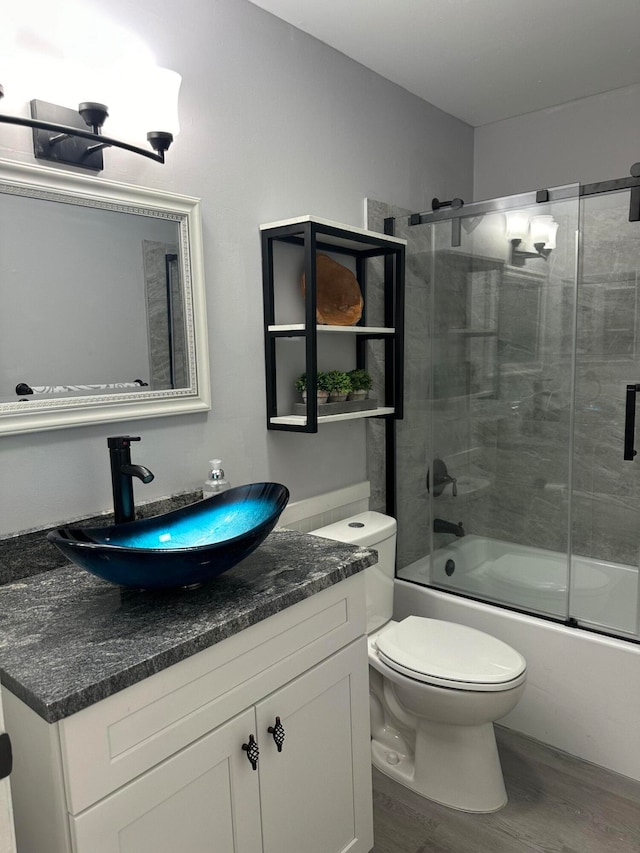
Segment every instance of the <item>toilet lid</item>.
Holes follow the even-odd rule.
[[[511,682],[523,680],[527,662],[521,655],[507,644],[488,634],[466,626],[422,617],[410,616],[382,631],[375,641],[379,656],[388,666],[416,680],[460,689],[477,690],[496,690]]]

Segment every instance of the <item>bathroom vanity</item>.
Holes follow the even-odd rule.
[[[376,553],[277,528],[254,555],[201,589],[150,594],[111,586],[74,567],[63,567],[0,588],[0,607],[7,618],[6,645],[0,652],[6,723],[14,744],[14,772],[11,776],[19,853],[206,853],[342,853],[366,853],[373,847],[364,576],[362,570],[376,561]]]

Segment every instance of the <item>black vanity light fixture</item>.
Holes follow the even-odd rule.
[[[506,215],[506,226],[507,238],[511,245],[511,252],[510,263],[514,266],[524,266],[528,258],[542,258],[546,261],[556,245],[556,235],[559,225],[551,215],[538,215],[530,216],[527,212],[519,211],[509,211]]]
[[[108,147],[115,147],[135,153],[161,163],[165,162],[165,153],[173,141],[173,133],[162,131],[153,131],[146,134],[152,150],[144,149],[116,139],[102,135],[102,127],[108,115],[108,108],[104,104],[92,102],[81,102],[77,111],[39,100],[31,100],[31,118],[0,114],[0,123],[31,127],[33,131],[34,154],[36,158],[98,171],[103,169],[102,150]],[[0,99],[5,94],[0,84]]]

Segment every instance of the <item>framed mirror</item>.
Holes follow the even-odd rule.
[[[164,416],[210,409],[210,383],[199,199],[52,169],[0,160],[0,433],[20,433],[94,423]]]

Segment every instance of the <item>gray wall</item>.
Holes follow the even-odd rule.
[[[474,200],[480,200],[575,182],[588,183],[627,176],[631,165],[640,159],[638,140],[640,136],[640,84],[480,127],[475,129]]]
[[[205,477],[208,458],[219,455],[233,484],[272,478],[288,484],[295,500],[361,480],[366,476],[365,427],[362,422],[326,425],[316,437],[265,431],[261,277],[258,223],[309,213],[358,226],[363,224],[363,199],[370,196],[412,209],[424,209],[432,196],[445,197],[452,186],[464,197],[472,194],[472,129],[297,30],[242,0],[216,0],[176,3],[169,0],[111,0],[108,14],[147,41],[159,64],[178,70],[183,76],[180,107],[181,130],[164,167],[121,151],[106,151],[103,177],[202,197],[211,361],[213,409],[211,413],[0,438],[0,535],[105,510],[111,504],[106,437],[121,431],[143,436],[133,456],[156,473],[152,485],[135,487],[138,501],[197,486]],[[29,130],[3,126],[0,135],[0,156],[33,163]]]

